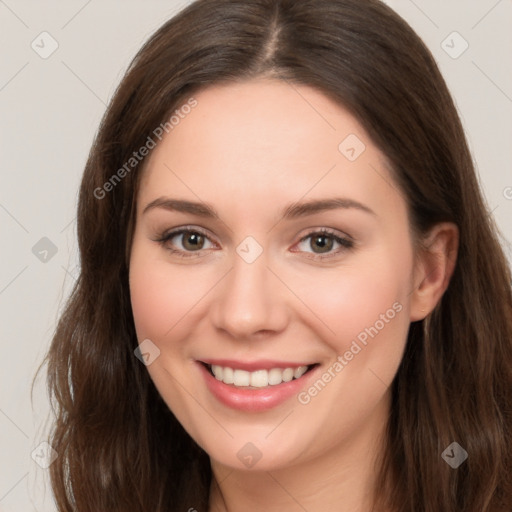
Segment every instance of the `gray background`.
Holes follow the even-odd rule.
[[[48,347],[56,321],[76,276],[77,258],[75,220],[77,189],[88,152],[102,114],[131,58],[148,36],[188,1],[46,1],[0,0],[0,146],[2,181],[0,189],[0,219],[2,242],[0,273],[1,340],[3,356],[0,362],[0,511],[55,511],[47,481],[47,471],[35,463],[52,453],[37,448],[46,438],[48,407],[43,372],[38,380],[32,406],[29,392],[31,380]],[[388,0],[389,4],[410,23],[431,49],[454,96],[468,136],[489,208],[501,230],[507,256],[512,259],[508,240],[512,240],[512,174],[510,169],[512,138],[512,0]],[[58,44],[57,50],[45,59],[39,53],[51,50],[51,38],[39,35],[46,30]]]

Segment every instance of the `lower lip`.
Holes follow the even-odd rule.
[[[201,371],[205,379],[206,384],[211,393],[222,403],[227,406],[239,410],[251,412],[259,412],[268,410],[281,404],[293,396],[298,394],[305,386],[306,382],[311,378],[312,374],[316,373],[317,367],[313,368],[298,379],[292,381],[257,389],[245,389],[226,384],[216,379],[203,364],[198,362]]]

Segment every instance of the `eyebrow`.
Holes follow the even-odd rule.
[[[375,216],[377,215],[371,208],[357,201],[347,198],[334,197],[336,198],[331,198],[292,203],[286,206],[281,213],[282,219],[287,220],[303,217],[325,211],[336,209],[356,209]],[[195,202],[187,200],[168,198],[170,197],[160,197],[147,204],[143,211],[143,214],[155,208],[161,208],[166,210],[192,214],[198,216],[205,218],[219,218],[217,211],[209,204],[202,202]]]

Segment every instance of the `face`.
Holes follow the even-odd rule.
[[[215,462],[234,468],[271,470],[305,462],[342,448],[362,433],[381,428],[389,410],[389,386],[400,364],[411,319],[410,293],[413,287],[413,254],[406,203],[385,164],[385,159],[353,116],[315,89],[276,81],[260,80],[210,87],[193,96],[198,103],[182,117],[149,155],[137,198],[137,216],[130,263],[130,290],[137,337],[148,353],[147,370],[159,392],[182,425]]]

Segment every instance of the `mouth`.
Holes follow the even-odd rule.
[[[261,360],[249,362],[224,359],[195,361],[208,391],[218,402],[230,408],[249,413],[259,413],[271,410],[295,397],[316,379],[321,369],[321,363],[312,364],[287,361],[279,361]]]
[[[269,369],[258,369],[251,371],[221,365],[211,364],[201,361],[197,361],[204,366],[210,375],[218,381],[235,388],[250,390],[254,389],[269,388],[300,379],[320,364],[316,363],[307,365],[267,368]]]

